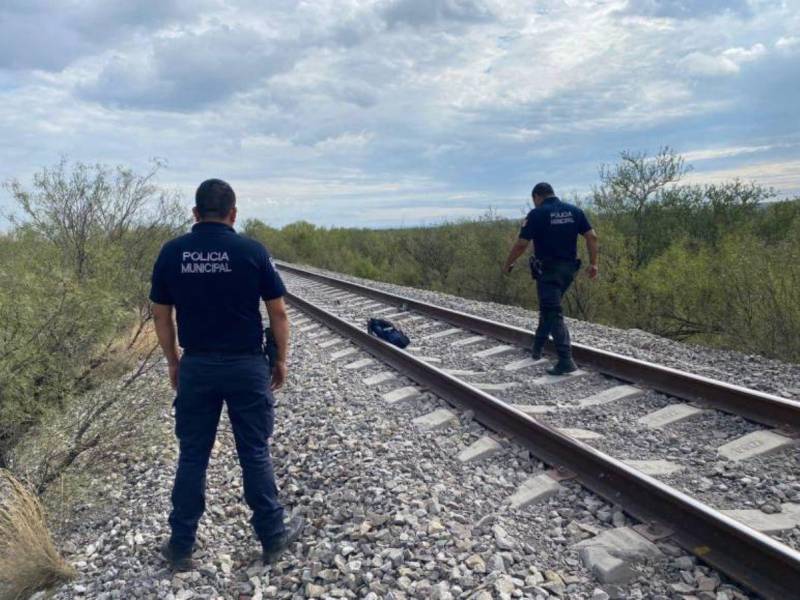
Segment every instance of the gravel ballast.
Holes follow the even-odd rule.
[[[573,544],[615,523],[626,522],[623,514],[570,481],[563,484],[561,493],[544,503],[513,511],[504,504],[520,483],[543,467],[526,452],[506,442],[501,452],[481,463],[461,464],[454,458],[460,450],[486,432],[466,416],[442,431],[422,432],[410,426],[409,420],[444,405],[428,395],[389,407],[381,399],[382,392],[409,384],[403,380],[367,387],[361,380],[383,369],[379,364],[355,371],[329,360],[330,352],[302,334],[295,333],[291,374],[285,390],[279,393],[273,452],[282,498],[289,512],[304,515],[308,523],[301,539],[276,566],[264,567],[257,558],[257,546],[247,522],[249,512],[241,498],[240,474],[226,416],[208,472],[207,510],[200,527],[195,570],[173,576],[156,550],[169,533],[166,523],[176,451],[168,409],[170,397],[159,388],[163,398],[162,445],[152,445],[132,455],[118,454],[115,467],[97,475],[91,485],[99,491],[96,501],[80,510],[83,521],[59,541],[80,573],[77,581],[58,592],[56,598],[258,599],[263,598],[467,598],[598,599],[607,597],[649,599],[679,598],[672,587],[712,580],[715,598],[748,598],[671,544],[661,544],[663,558],[637,565],[635,580],[619,585],[599,583],[583,566]]]
[[[746,434],[764,428],[740,417],[711,410],[701,411],[684,421],[653,429],[639,421],[648,414],[681,401],[650,390],[634,400],[576,410],[577,401],[622,383],[595,372],[551,385],[537,385],[536,380],[544,374],[546,364],[508,372],[502,367],[527,355],[524,349],[489,357],[480,357],[481,351],[499,346],[496,340],[481,338],[466,346],[459,346],[460,341],[472,340],[470,332],[453,333],[449,325],[427,319],[403,320],[400,324],[413,340],[410,352],[436,359],[436,366],[457,371],[459,377],[470,383],[493,382],[497,389],[491,391],[492,395],[511,404],[541,407],[550,411],[536,415],[537,419],[556,427],[584,430],[598,437],[585,442],[621,460],[667,460],[683,467],[678,473],[661,477],[666,483],[718,509],[756,509],[765,507],[768,512],[786,502],[800,503],[800,462],[796,447],[788,447],[775,454],[739,462],[725,461],[716,453],[719,447]],[[316,286],[306,279],[288,275],[297,291],[360,327],[372,313],[350,297],[341,297],[328,286]],[[776,534],[776,538],[799,550],[800,528]],[[394,291],[410,297],[409,289]],[[447,336],[437,337],[435,332],[449,332]]]
[[[480,424],[425,392],[408,401],[387,405],[382,394],[414,383],[401,377],[368,386],[364,380],[388,370],[378,362],[347,369],[369,356],[362,351],[334,360],[331,356],[349,345],[322,327],[299,331],[313,323],[311,319],[294,329],[289,381],[278,396],[273,454],[282,499],[288,512],[303,515],[308,523],[301,538],[276,566],[262,566],[249,524],[249,511],[242,499],[241,475],[225,415],[208,473],[207,511],[200,528],[195,571],[173,576],[156,551],[169,532],[166,522],[177,451],[169,408],[171,395],[155,385],[152,392],[163,396],[164,412],[155,441],[135,452],[117,454],[113,468],[98,471],[91,484],[99,494],[80,509],[81,524],[64,533],[59,540],[79,572],[79,580],[59,591],[56,598],[190,598],[251,600],[265,598],[509,598],[599,600],[606,598],[731,600],[751,597],[668,541],[658,543],[659,557],[633,563],[633,580],[617,583],[602,582],[587,569],[575,544],[608,529],[632,524],[625,513],[571,481],[561,482],[560,492],[541,503],[513,510],[507,500],[523,482],[546,468],[527,451],[502,438],[500,451],[477,463],[456,461],[459,451],[488,433]],[[594,325],[571,322],[575,340],[673,366],[688,360],[703,374],[741,383],[733,368],[735,356],[699,361],[710,349],[681,350],[682,344]],[[748,462],[731,471],[692,443],[687,456],[704,468],[689,476],[684,473],[670,476],[708,489],[708,500],[725,505],[730,492],[744,496],[751,507],[793,497],[800,490],[790,481],[781,488]],[[615,384],[594,373],[570,382],[568,388],[529,385],[531,371],[508,373],[504,380],[519,384],[503,393],[511,399],[527,396],[532,404],[561,405]],[[639,415],[611,405],[593,408],[594,414],[563,411],[548,416],[556,426],[598,428],[604,419],[603,438],[591,444],[612,452],[633,449],[621,444],[622,433]],[[417,344],[416,354],[445,360],[444,368],[474,371],[471,382],[496,382],[492,370],[521,357],[517,352],[491,358],[491,370],[471,356],[496,344],[490,340],[439,356],[433,342]],[[530,328],[535,324],[535,313],[383,284],[374,284],[384,289]],[[765,380],[777,376],[782,390],[799,384],[798,368],[756,358],[752,372],[765,391],[772,391]],[[670,443],[681,453],[682,432],[678,435],[656,430],[636,447],[638,457],[658,454],[659,445]],[[426,432],[410,424],[413,418],[448,407],[459,417],[441,429]],[[416,338],[450,327],[419,318],[403,325]],[[654,410],[669,403],[665,397],[648,391],[641,406]],[[701,440],[708,416],[680,424]],[[724,430],[720,443],[753,427],[744,421]],[[715,489],[719,477],[732,483],[727,490]],[[610,345],[593,342],[592,334]]]

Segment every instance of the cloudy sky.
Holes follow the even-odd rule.
[[[434,222],[442,218],[477,216],[491,206],[510,216],[520,215],[534,182],[549,179],[561,193],[586,193],[597,180],[597,169],[624,149],[653,151],[666,144],[685,154],[694,167],[692,180],[707,181],[738,177],[776,187],[783,194],[800,193],[800,0],[137,0],[1,0],[0,13],[0,179],[30,180],[32,173],[65,157],[75,160],[129,165],[142,171],[153,157],[168,161],[159,182],[183,190],[188,206],[196,183],[209,176],[227,178],[238,192],[241,214],[281,225],[301,218],[323,225],[383,226]],[[8,208],[8,193],[0,191],[0,208]]]

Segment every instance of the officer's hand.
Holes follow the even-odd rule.
[[[596,265],[589,265],[586,270],[586,272],[587,276],[591,279],[595,279],[597,276],[599,272],[598,266]]]
[[[276,362],[272,370],[271,383],[270,388],[272,391],[276,391],[282,387],[285,382],[287,375],[287,366],[285,362]]]
[[[174,364],[168,364],[168,371],[171,384],[173,390],[177,390],[178,380],[179,362],[175,362]]]

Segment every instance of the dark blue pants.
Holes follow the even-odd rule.
[[[277,498],[277,492],[267,438],[272,434],[274,415],[274,401],[269,390],[270,372],[264,355],[187,355],[182,358],[179,370],[178,392],[175,400],[176,434],[181,448],[172,496],[173,509],[168,520],[172,530],[171,543],[178,552],[188,552],[194,544],[198,523],[205,509],[206,470],[215,439],[223,402],[226,402],[243,476],[245,498],[253,513],[251,522],[262,544],[268,543],[284,532],[283,509]]]
[[[576,261],[550,261],[544,263],[542,273],[537,280],[537,293],[540,313],[538,326],[534,338],[534,345],[539,348],[543,347],[548,337],[552,335],[553,340],[559,359],[564,360],[571,359],[571,342],[569,332],[563,317],[562,298],[572,284],[577,266]]]

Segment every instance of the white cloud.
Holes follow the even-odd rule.
[[[389,0],[289,0],[107,1],[5,0],[0,11],[6,38],[0,39],[0,179],[25,176],[65,154],[74,159],[143,165],[154,155],[169,160],[164,179],[190,193],[198,181],[212,175],[230,179],[248,204],[247,215],[292,220],[293,213],[319,222],[358,223],[374,218],[389,219],[402,212],[408,222],[444,211],[481,210],[499,198],[526,197],[535,180],[550,179],[560,188],[587,189],[596,181],[597,165],[614,160],[621,149],[652,150],[664,144],[694,149],[689,158],[722,168],[768,157],[784,164],[797,157],[800,125],[793,116],[800,101],[798,62],[793,58],[800,18],[790,7],[768,0],[665,3],[661,0]]]
[[[716,183],[738,179],[745,181],[752,181],[763,186],[775,188],[778,192],[787,195],[800,195],[800,160],[783,161],[758,163],[737,166],[733,168],[726,168],[706,171],[698,170],[687,176],[686,181],[692,183]]]
[[[700,19],[716,15],[729,13],[742,17],[748,17],[752,15],[753,10],[748,0],[628,0],[624,10],[632,14],[640,14],[658,17],[664,17],[676,19]]]
[[[737,47],[729,48],[722,53],[723,56],[730,59],[737,64],[754,61],[763,57],[766,53],[766,49],[764,45],[758,42],[749,48]]]
[[[767,54],[764,44],[758,43],[749,48],[737,47],[729,48],[718,54],[699,52],[693,52],[687,55],[679,61],[679,65],[691,75],[712,77],[739,74],[742,64],[758,60]]]
[[[776,147],[772,145],[762,145],[758,146],[740,146],[704,149],[685,152],[682,154],[685,160],[690,163],[697,161],[710,160],[735,157],[743,155],[766,152]]]
[[[390,0],[382,12],[387,24],[391,27],[403,24],[417,27],[438,24],[442,22],[462,22],[466,23],[488,21],[493,18],[492,10],[481,0]]]
[[[140,108],[163,108],[173,110],[190,110],[223,100],[237,92],[259,86],[264,80],[278,73],[291,69],[302,53],[293,41],[273,38],[263,32],[250,27],[221,25],[199,31],[188,31],[156,37],[144,52],[130,52],[121,56],[113,56],[94,80],[79,86],[79,93],[85,98],[123,107]]]
[[[780,38],[776,41],[775,46],[776,48],[782,50],[790,50],[800,48],[800,37],[796,36],[785,36]]]
[[[83,0],[79,2],[67,2],[60,0],[5,0],[0,6],[0,69],[37,69],[59,72],[79,59],[130,39],[179,22],[193,22],[197,15],[212,6],[213,0],[140,0],[136,2],[121,0]]]

